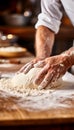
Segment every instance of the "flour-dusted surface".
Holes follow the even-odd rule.
[[[5,98],[11,97],[12,96],[17,98],[15,99],[14,97],[13,99],[16,104],[18,104],[18,106],[29,110],[44,110],[52,108],[63,107],[61,108],[66,107],[74,107],[74,76],[71,74],[67,72],[66,74],[55,83],[50,86],[50,84],[46,90],[39,90],[38,91],[37,86],[34,85],[32,81],[35,76],[40,70],[34,70],[34,69],[31,71],[26,75],[20,74],[22,75],[16,75],[9,78],[5,77],[7,78],[2,78],[0,81],[0,91],[2,91],[6,93],[7,93]]]

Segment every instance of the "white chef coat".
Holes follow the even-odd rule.
[[[38,20],[35,26],[37,28],[39,27],[37,26],[43,25],[47,27],[56,33],[58,33],[60,27],[61,21],[63,14],[63,7],[66,13],[70,19],[74,27],[74,0],[41,0],[41,12],[38,16]]]

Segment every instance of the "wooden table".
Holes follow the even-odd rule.
[[[26,129],[24,128],[32,130],[34,129],[38,130],[43,129],[41,130],[49,129],[54,130],[55,127],[55,130],[59,130],[64,129],[64,130],[68,129],[72,130],[74,128],[73,123],[74,125],[74,102],[72,102],[72,104],[73,106],[69,108],[54,108],[47,110],[38,111],[40,110],[37,111],[31,110],[30,111],[22,108],[22,107],[20,108],[14,101],[12,97],[5,97],[6,93],[2,92],[0,90],[0,126],[1,130],[3,128],[12,129],[10,130],[15,129]],[[10,72],[14,72],[16,71],[24,65],[24,62],[22,63],[23,64],[19,64],[9,68],[2,68],[1,66],[0,71],[3,73],[8,72],[6,73]],[[35,57],[26,57],[28,58],[24,58],[24,61],[26,61],[26,62],[30,61],[30,60]],[[23,57],[22,59],[23,61]]]

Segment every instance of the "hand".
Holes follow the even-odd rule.
[[[58,55],[56,56],[51,57],[44,59],[46,60],[42,60],[40,63],[40,61],[35,64],[34,63],[34,67],[43,67],[41,71],[40,73],[39,71],[39,73],[35,79],[34,83],[39,85],[39,89],[43,89],[43,88],[47,87],[48,84],[53,82],[57,80],[59,77],[60,79],[60,76],[64,75],[66,71],[67,71],[70,66],[69,56],[68,58],[68,56]]]
[[[23,66],[17,73],[25,73],[25,74],[29,72],[30,69],[34,68],[34,64],[37,64],[35,63],[40,62],[41,64],[41,59],[40,58],[36,58],[34,59]]]

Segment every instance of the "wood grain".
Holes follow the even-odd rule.
[[[10,125],[8,126],[13,125],[37,125],[46,124],[44,125],[49,124],[58,124],[63,123],[61,124],[70,123],[74,123],[74,102],[71,101],[71,107],[56,107],[56,108],[54,107],[55,105],[51,108],[44,110],[38,109],[38,111],[36,107],[36,109],[29,108],[31,109],[29,109],[22,107],[23,106],[18,104],[20,103],[18,103],[20,99],[20,97],[16,97],[12,96],[7,93],[3,91],[0,91],[0,125]],[[67,101],[67,103],[69,99],[68,97]],[[21,99],[21,103],[23,103],[22,101]],[[25,102],[24,103],[25,105]]]
[[[74,121],[74,102],[71,102],[71,107],[67,108],[68,107],[62,108],[61,107],[55,108],[51,108],[53,109],[49,108],[48,110],[36,110],[36,111],[32,109],[28,110],[29,109],[24,108],[18,104],[19,98],[11,96],[9,96],[6,92],[2,91],[0,91],[0,126],[13,126],[11,125],[15,126],[22,125],[26,126],[27,125],[51,125],[55,124],[59,125],[61,122],[61,124],[65,124],[69,123],[68,124],[72,123],[73,125]],[[23,65],[18,65],[20,64],[16,65],[15,69],[13,68],[15,67],[9,68],[0,68],[0,71],[4,73],[5,72],[14,72],[14,70],[18,71],[17,70]],[[69,100],[69,99],[70,98],[66,99]]]

